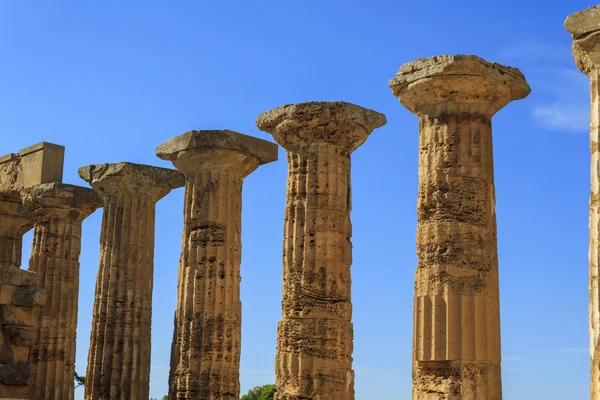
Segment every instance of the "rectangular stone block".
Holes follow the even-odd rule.
[[[23,149],[18,153],[21,157],[21,164],[23,176],[22,183],[24,188],[44,183],[62,182],[64,159],[64,146],[54,144],[45,142],[42,142]]]
[[[28,308],[20,307],[9,305],[2,305],[0,308],[0,320],[3,326],[10,325],[19,325],[34,326],[34,314],[33,310]]]
[[[36,274],[28,271],[10,267],[0,266],[0,285],[28,286],[36,284]]]
[[[0,384],[4,385],[15,386],[27,386],[30,373],[30,369],[28,365],[16,364],[18,365],[4,364],[0,364]]]
[[[0,285],[0,305],[7,304],[12,304],[12,297],[14,292],[16,288],[16,286],[12,285]]]
[[[28,364],[29,348],[25,346],[0,345],[0,364]]]

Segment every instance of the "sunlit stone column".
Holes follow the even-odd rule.
[[[183,243],[179,272],[178,289],[178,300],[176,312],[169,387],[169,399],[239,400],[239,370],[241,331],[240,275],[241,251],[241,208],[243,179],[261,165],[277,160],[277,146],[273,143],[227,130],[213,131],[191,131],[167,141],[157,148],[157,156],[170,161],[186,176]]]
[[[510,102],[527,96],[531,90],[518,69],[487,62],[475,56],[439,56],[412,62],[402,66],[390,86],[403,105],[419,117],[420,126],[419,149],[419,183],[417,245],[418,264],[415,287],[413,361],[413,400],[500,400],[502,396],[497,240],[491,122],[493,115]]]
[[[277,400],[349,400],[354,399],[354,373],[352,369],[353,338],[350,267],[352,262],[351,225],[350,154],[366,141],[371,132],[386,123],[385,115],[346,102],[312,102],[283,106],[264,113],[257,118],[258,129],[271,133],[276,141],[287,150],[288,172],[284,235],[282,320],[278,327],[276,367]]]
[[[591,162],[591,186],[589,228],[590,232],[589,253],[589,294],[590,298],[589,313],[590,353],[591,363],[591,382],[590,387],[592,400],[600,400],[600,295],[599,286],[600,246],[600,221],[599,217],[600,201],[600,173],[598,137],[600,126],[600,5],[570,15],[565,22],[565,27],[573,37],[573,54],[578,67],[583,72],[590,78],[591,87],[590,138]]]
[[[79,169],[79,176],[88,182],[104,199],[104,208],[100,242],[101,246],[100,259],[96,287],[85,390],[85,400],[147,400],[149,396],[151,341],[151,318],[154,263],[155,204],[173,189],[184,186],[184,178],[178,171],[151,166],[122,162],[124,163],[92,165]]]
[[[31,361],[37,364],[36,380],[33,384],[33,399],[74,399],[74,372],[79,285],[79,258],[81,247],[82,221],[103,204],[102,200],[92,189],[59,183],[50,183],[36,186],[29,190],[23,201],[33,214],[34,234],[29,270],[36,273],[38,286],[47,290],[47,303],[41,310],[37,344],[31,350]]]

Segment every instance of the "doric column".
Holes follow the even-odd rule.
[[[591,370],[591,383],[590,387],[592,400],[600,400],[600,295],[599,284],[600,248],[600,220],[599,216],[600,208],[600,159],[599,154],[600,106],[600,5],[570,15],[565,22],[565,27],[573,37],[573,54],[578,67],[583,72],[590,78],[591,87],[590,138],[591,162],[591,185],[589,227],[590,232],[589,253],[589,294],[590,298],[589,313],[590,348]]]
[[[184,177],[174,170],[130,163],[88,165],[78,170],[80,177],[88,182],[103,197],[104,205],[100,242],[101,247],[99,268],[97,278],[85,390],[85,400],[147,400],[149,396],[149,386],[151,343],[151,317],[154,261],[155,204],[173,189],[184,185]]]
[[[21,266],[22,250],[22,238],[25,233],[32,228],[33,224],[29,211],[23,207],[21,196],[19,191],[7,191],[5,192],[0,192],[0,265],[7,267],[19,268]]]
[[[32,362],[37,364],[36,380],[33,384],[32,399],[74,399],[74,372],[79,284],[79,258],[81,247],[82,221],[97,208],[102,206],[101,198],[91,189],[59,183],[51,183],[34,186],[24,198],[25,205],[33,212],[34,234],[29,270],[36,273],[38,286],[47,290],[48,303],[42,308],[38,333],[38,340],[31,353]]]
[[[240,273],[241,251],[241,208],[243,179],[261,165],[277,160],[277,146],[269,142],[227,130],[219,131],[191,131],[167,141],[157,148],[157,156],[170,161],[186,176],[183,243],[179,272],[177,304],[169,383],[169,399],[228,400],[239,400],[239,370],[241,331]]]
[[[352,104],[341,102],[312,102],[283,106],[261,114],[257,120],[257,127],[273,135],[276,142],[287,150],[288,172],[283,251],[283,284],[282,319],[278,326],[276,369],[277,399],[282,400],[354,400],[354,373],[352,369],[353,338],[350,267],[352,262],[351,223],[350,154],[366,141],[371,132],[387,123],[384,115]]]
[[[413,351],[413,400],[498,400],[502,398],[500,363],[500,331],[497,241],[491,122],[492,116],[511,101],[526,97],[531,91],[522,74],[516,69],[487,62],[475,56],[440,56],[412,62],[402,66],[390,86],[403,105],[419,117],[420,126],[419,149],[419,181],[417,247],[418,262],[415,287]]]

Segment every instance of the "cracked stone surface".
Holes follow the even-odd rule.
[[[589,321],[590,343],[591,375],[590,389],[592,400],[600,400],[600,292],[598,283],[600,259],[600,220],[599,216],[600,210],[600,170],[598,137],[600,129],[600,68],[600,6],[595,6],[571,15],[567,18],[564,25],[573,38],[573,44],[572,51],[578,68],[590,78],[591,95],[590,124],[591,180],[589,227],[590,231],[589,254]]]
[[[500,361],[501,357],[497,243],[491,124],[492,116],[510,102],[527,96],[530,90],[522,74],[516,69],[488,62],[478,57],[458,55],[422,59],[403,65],[390,83],[391,90],[404,106],[419,117],[419,181],[417,247],[418,263],[415,286],[413,349],[413,400],[500,400],[502,396]]]
[[[279,144],[287,150],[288,172],[284,235],[282,319],[279,323],[276,362],[276,400],[354,400],[354,373],[352,369],[353,338],[350,267],[352,262],[351,225],[350,154],[364,143],[373,130],[384,125],[387,121],[383,114],[344,102],[313,102],[283,106],[263,113],[257,119],[258,128],[270,133]]]
[[[155,204],[172,190],[184,186],[184,176],[175,170],[123,162],[124,163],[92,165],[78,169],[80,177],[88,182],[102,198],[104,207],[100,240],[100,264],[97,277],[85,390],[85,400],[149,399],[151,340],[152,293],[153,286],[155,221]]]
[[[240,395],[239,370],[241,338],[241,312],[240,289],[242,185],[244,178],[263,164],[277,160],[277,146],[273,143],[227,130],[207,131],[194,130],[176,137],[160,145],[157,149],[157,154],[160,158],[172,161],[176,168],[184,174],[186,179],[183,242],[178,281],[178,301],[175,315],[169,384],[169,399],[238,400]]]

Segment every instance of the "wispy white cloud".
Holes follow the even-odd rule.
[[[526,59],[532,61],[543,61],[564,59],[570,57],[571,57],[571,49],[562,47],[547,43],[535,41],[525,41],[502,47],[498,52],[498,57],[505,59]]]
[[[587,132],[589,129],[589,113],[588,109],[589,105],[585,104],[566,104],[558,102],[550,104],[539,104],[535,105],[532,111],[532,115],[539,124],[550,130],[565,132]]]
[[[587,353],[589,350],[588,348],[582,347],[581,348],[577,347],[578,348],[567,348],[549,349],[531,350],[528,352],[533,353],[555,354],[583,353]]]

